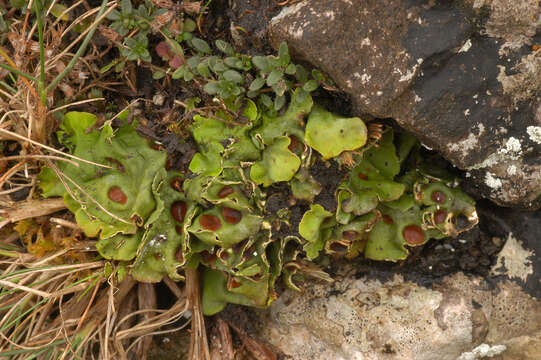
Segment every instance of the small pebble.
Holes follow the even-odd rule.
[[[152,100],[154,105],[159,106],[163,106],[163,105],[165,101],[165,96],[161,94],[157,94],[153,96],[153,100]]]

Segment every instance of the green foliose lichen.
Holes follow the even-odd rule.
[[[309,95],[298,99],[296,91],[291,97],[289,105],[281,114],[261,114],[253,102],[227,103],[226,108],[205,116],[196,115],[190,129],[198,150],[189,164],[190,174],[165,170],[165,154],[155,150],[135,130],[134,124],[126,124],[115,130],[107,123],[98,129],[96,116],[84,113],[67,113],[58,138],[74,155],[109,167],[103,167],[81,162],[79,168],[67,162],[59,164],[58,169],[44,168],[39,178],[44,197],[62,196],[77,222],[89,237],[98,237],[97,249],[104,258],[128,262],[131,273],[138,281],[157,282],[165,276],[181,281],[184,267],[199,267],[202,272],[202,301],[204,314],[213,314],[222,310],[228,302],[265,308],[277,297],[275,286],[280,277],[287,286],[298,290],[297,281],[307,275],[327,278],[315,263],[324,255],[352,258],[363,254],[370,259],[396,261],[407,257],[409,247],[422,245],[431,239],[453,236],[474,226],[477,221],[474,201],[455,186],[454,180],[430,170],[423,162],[417,141],[406,134],[395,135],[392,129],[384,128],[378,141],[367,144],[367,129],[361,118],[344,118],[315,105]],[[325,190],[310,171],[316,161],[334,161],[346,151],[352,158],[351,167],[335,192],[336,208],[316,203],[318,195]],[[268,194],[274,187],[285,185],[294,200],[310,205],[297,228],[284,235],[284,230],[290,227],[290,212],[286,207],[275,212],[267,210]]]

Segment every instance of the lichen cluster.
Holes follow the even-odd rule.
[[[323,256],[336,255],[353,258],[361,254],[370,259],[394,261],[408,257],[408,247],[421,245],[432,239],[454,236],[477,223],[474,201],[457,188],[453,178],[432,170],[421,161],[418,142],[406,135],[395,136],[390,128],[383,129],[377,142],[367,144],[368,130],[361,118],[343,118],[313,104],[312,97],[294,92],[287,108],[277,115],[260,113],[254,102],[246,99],[241,103],[226,103],[227,109],[205,116],[196,115],[190,129],[198,149],[189,166],[190,174],[165,170],[166,154],[153,149],[147,140],[138,135],[133,124],[127,124],[115,130],[107,123],[97,130],[95,115],[73,112],[66,115],[58,134],[61,142],[76,156],[109,166],[105,168],[86,163],[77,167],[70,163],[59,164],[57,169],[45,168],[39,179],[45,197],[62,196],[86,235],[98,238],[97,249],[104,258],[119,261],[128,266],[130,272],[138,281],[157,282],[165,276],[181,281],[183,267],[198,267],[202,272],[203,304],[204,314],[214,314],[230,303],[266,307],[277,297],[275,286],[280,276],[289,287],[298,289],[295,281],[302,272],[322,273],[312,264]],[[325,208],[313,200],[323,189],[310,172],[316,161],[337,161],[348,173],[336,190],[336,208]],[[310,204],[298,227],[285,236],[283,231],[291,222],[288,208],[272,212],[265,210],[269,192],[277,182],[287,184],[294,199]]]

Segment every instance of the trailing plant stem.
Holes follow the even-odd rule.
[[[43,21],[41,15],[41,7],[38,1],[34,1],[34,9],[36,14],[38,31],[39,38],[40,52],[40,79],[38,83],[38,93],[40,97],[40,101],[44,107],[46,105],[46,101],[45,80],[45,67],[44,50],[43,27]]]
[[[29,80],[33,81],[37,83],[38,81],[38,79],[16,68],[6,64],[2,63],[0,63],[0,68],[3,68],[11,72],[21,76]]]

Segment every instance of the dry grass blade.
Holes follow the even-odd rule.
[[[211,360],[210,355],[205,325],[204,317],[202,312],[200,292],[199,278],[197,269],[186,268],[186,279],[187,295],[192,313],[192,329],[189,356],[187,357],[191,360]]]
[[[246,332],[240,328],[230,323],[227,324],[238,334],[246,348],[254,357],[255,359],[262,360],[278,360],[277,356],[268,346],[261,342],[254,339],[246,334]]]
[[[86,191],[78,184],[72,179],[59,170],[57,166],[50,162],[48,164],[50,168],[52,168],[55,173],[64,186],[66,190],[70,195],[74,199],[83,205],[85,203],[73,194],[69,186],[65,180],[67,180],[73,185],[85,196],[91,201],[95,204],[103,211],[108,215],[114,219],[127,224],[133,224],[129,221],[121,218],[107,209],[96,200]]]
[[[84,162],[93,165],[105,168],[112,169],[113,167],[97,163],[66,153],[43,144],[33,140],[29,138],[18,134],[2,128],[0,128],[0,132],[7,136],[7,139],[16,139],[29,142],[34,145],[38,146],[55,153],[60,154],[64,156],[69,157],[78,161]]]
[[[137,288],[138,300],[139,305],[139,309],[145,310],[157,308],[157,298],[155,289],[153,285],[148,283],[140,283]],[[152,341],[152,337],[146,336],[137,346],[137,350],[135,351],[137,358],[145,360]],[[151,317],[150,313],[146,312],[142,314],[142,320],[147,321]]]
[[[40,296],[46,298],[50,297],[51,295],[50,293],[38,290],[33,288],[3,280],[0,279],[0,285],[20,290],[29,293]]]
[[[222,318],[218,317],[216,320],[215,327],[213,328],[211,348],[211,358],[214,360],[235,360],[235,352],[233,346],[233,342],[229,326]]]
[[[158,310],[154,284],[138,284],[140,305],[122,314],[124,300],[136,301],[136,281],[127,275],[120,283],[115,261],[93,261],[97,255],[96,242],[87,239],[77,224],[60,216],[50,218],[51,214],[66,208],[62,198],[35,200],[34,194],[42,161],[55,170],[63,185],[71,188],[89,203],[93,202],[115,219],[127,223],[132,222],[117,217],[92,199],[74,180],[60,171],[56,161],[63,161],[75,166],[85,163],[108,169],[113,167],[83,159],[58,149],[48,141],[55,130],[56,115],[68,108],[106,100],[102,98],[91,98],[67,104],[56,102],[56,87],[61,81],[76,91],[71,81],[73,76],[91,74],[97,84],[89,86],[84,79],[77,81],[79,99],[85,99],[91,86],[108,86],[115,83],[96,79],[97,68],[94,60],[102,50],[98,42],[89,43],[97,24],[120,5],[120,1],[101,1],[102,7],[93,9],[87,0],[68,2],[48,1],[42,23],[32,4],[37,5],[36,0],[29,0],[26,15],[14,10],[10,14],[9,31],[16,39],[5,42],[6,50],[0,56],[20,73],[2,79],[0,86],[0,141],[3,146],[0,153],[0,227],[4,236],[0,250],[0,357],[12,360],[33,359],[91,359],[110,360],[134,358],[142,359],[147,352],[152,335],[177,331],[189,325],[190,303],[198,314],[198,334],[202,341],[201,359],[210,359],[203,345],[207,343],[198,291],[196,301],[188,302],[186,288],[167,279],[166,283],[178,300],[167,310]],[[30,218],[36,219],[26,222],[39,227],[39,239],[14,230],[14,224]],[[54,250],[34,251],[31,246],[54,239]],[[81,15],[68,23],[63,16],[72,13]],[[83,32],[73,35],[75,25],[81,26]],[[111,264],[115,272],[107,278]],[[126,108],[134,106],[139,100],[134,100]],[[78,46],[77,54],[69,53]],[[72,66],[68,70],[64,60]]]
[[[5,161],[23,159],[38,159],[38,160],[42,159],[55,160],[68,162],[75,166],[79,167],[80,165],[76,162],[72,160],[56,156],[48,155],[43,155],[36,154],[32,155],[20,155],[8,156],[0,158],[1,161]]]
[[[144,336],[163,326],[171,324],[175,322],[182,317],[183,317],[188,309],[186,299],[179,299],[170,309],[166,310],[151,309],[135,311],[123,318],[117,323],[117,327],[120,327],[126,321],[133,317],[146,313],[159,313],[156,316],[150,317],[127,330],[118,331],[115,336],[116,340],[120,341],[136,337]]]
[[[47,66],[50,66],[58,61],[68,53],[70,49],[74,46],[86,36],[88,32],[90,32],[92,28],[98,24],[112,11],[119,5],[113,2],[109,2],[106,6],[110,6],[99,18],[95,19],[93,23],[89,26],[73,41],[58,55],[54,57],[51,61],[47,63]],[[72,22],[70,26],[60,35],[63,37],[71,30],[73,26],[77,25],[78,22],[82,22],[87,18],[99,12],[99,8],[96,8],[79,17],[76,21]]]
[[[55,262],[56,256],[47,257],[48,261],[43,267],[43,259],[27,258],[26,261],[16,260],[10,262],[7,268],[0,264],[5,271],[0,277],[0,298],[2,302],[0,306],[0,354],[10,356],[10,359],[20,359],[38,356],[46,351],[55,351],[55,347],[65,343],[60,334],[64,333],[72,336],[74,323],[64,322],[63,329],[56,327],[47,319],[53,312],[58,311],[63,298],[67,295],[83,292],[89,287],[89,279],[96,278],[102,272],[94,273],[89,276],[85,275],[86,270],[99,266],[103,267],[103,262],[95,263],[68,264],[60,266],[50,266]],[[77,296],[70,298],[69,303],[77,300]]]
[[[105,98],[101,98],[96,98],[78,101],[76,102],[72,102],[72,103],[61,106],[58,107],[48,111],[48,114],[51,114],[61,110],[63,110],[70,107],[84,104],[99,101],[103,101],[106,99]]]
[[[4,217],[4,221],[7,223],[11,223],[30,218],[51,214],[66,208],[62,198],[50,198],[52,199],[32,200],[28,200],[16,203],[11,207],[6,209],[0,210],[0,216]]]
[[[73,229],[73,230],[82,231],[82,230],[77,224],[67,220],[60,218],[51,217],[49,220],[52,223],[54,223],[58,225]]]
[[[152,335],[178,331],[186,327],[190,323],[187,321],[179,327],[156,331],[166,326],[175,324],[185,315],[188,310],[188,304],[185,297],[179,298],[175,304],[167,310],[157,310],[155,304],[146,303],[150,299],[142,299],[147,297],[142,292],[150,290],[153,285],[147,284],[140,288],[139,293],[139,297],[144,303],[139,305],[140,310],[132,311],[118,319],[112,334],[116,350],[120,359],[128,359],[128,353],[137,358],[141,358],[144,353],[144,349],[136,348],[146,340],[150,338]],[[151,308],[141,308],[150,304]],[[129,326],[125,325],[132,324]]]

